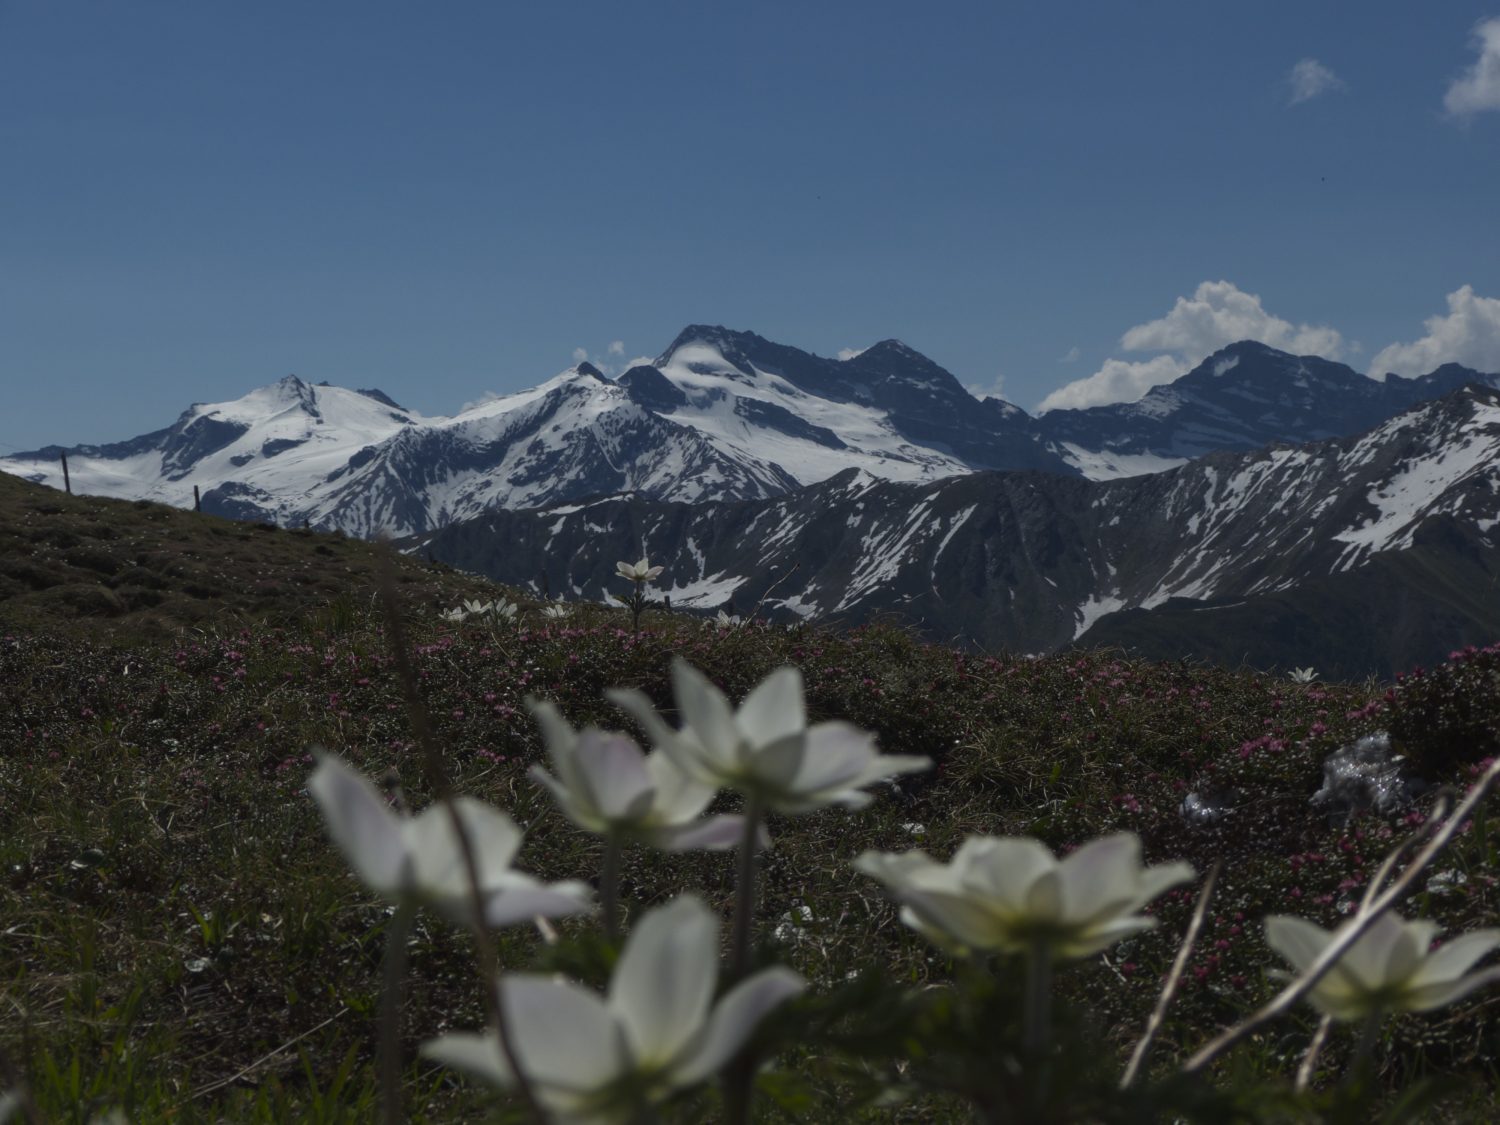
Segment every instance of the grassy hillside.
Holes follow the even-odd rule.
[[[52,631],[131,644],[167,639],[194,627],[226,628],[235,624],[305,622],[308,615],[346,611],[352,599],[370,596],[375,561],[382,553],[375,545],[342,537],[210,517],[147,501],[128,502],[69,495],[0,472],[0,626]],[[432,607],[493,588],[487,583],[414,560],[397,559],[395,579],[412,606]]]
[[[314,744],[333,749],[420,808],[429,798],[369,583],[377,548],[319,535],[259,529],[149,505],[70,498],[0,478],[0,811],[0,958],[2,1086],[25,1074],[47,1120],[78,1121],[115,1107],[134,1120],[371,1120],[374,1026],[387,909],[348,874],[304,789]],[[1461,784],[1494,748],[1498,654],[1477,652],[1403,686],[1306,684],[1179,663],[1143,663],[1092,651],[1039,660],[966,654],[920,643],[896,629],[719,628],[688,617],[649,611],[636,637],[624,612],[583,606],[559,622],[526,607],[513,627],[444,623],[436,610],[483,589],[475,580],[408,561],[397,563],[421,685],[460,790],[507,808],[528,831],[520,862],[542,878],[590,877],[599,847],[562,820],[525,774],[543,755],[523,697],[553,698],[574,723],[625,724],[601,697],[607,686],[638,685],[666,708],[668,658],[680,652],[737,697],[782,662],[804,669],[813,719],[843,718],[875,731],[887,751],[931,755],[935,770],[878,792],[871,810],[775,819],[764,871],[763,956],[785,959],[814,985],[794,1014],[802,1040],[762,1099],[772,1120],[965,1120],[958,1102],[927,1094],[903,1105],[866,1106],[862,1100],[905,1076],[924,1048],[958,1033],[931,1013],[927,1041],[897,1020],[881,1034],[857,1035],[844,1014],[854,1003],[874,1012],[893,984],[942,984],[960,970],[901,925],[877,886],[848,867],[865,847],[950,854],[966,833],[1033,834],[1059,849],[1119,827],[1141,834],[1150,860],[1226,861],[1220,889],[1156,1059],[1162,1068],[1272,991],[1261,916],[1292,911],[1329,926],[1415,812],[1361,813],[1346,823],[1310,803],[1329,751],[1391,721],[1426,782]],[[1492,1119],[1500,1055],[1500,994],[1492,991],[1449,1011],[1391,1022],[1378,1053],[1392,1091],[1427,1073],[1444,1076],[1452,1118]],[[1064,974],[1077,1017],[1110,1046],[1095,1064],[1112,1076],[1141,1025],[1191,909],[1192,888],[1161,900],[1160,928]],[[415,932],[402,1030],[406,1044],[483,1021],[467,940],[425,916]],[[1457,929],[1492,921],[1500,908],[1496,845],[1483,822],[1468,832],[1413,904]],[[734,860],[726,855],[658,856],[631,854],[623,892],[632,913],[692,886],[727,911]],[[584,923],[567,923],[556,946],[523,929],[501,934],[505,966],[559,968],[597,981],[612,956]],[[434,1068],[409,1065],[407,1111],[420,1120],[471,1120],[495,1109],[490,1098]],[[1236,1053],[1232,1072],[1288,1076],[1316,1020],[1304,1011]],[[1186,819],[1178,809],[1192,792],[1229,808],[1215,821]],[[681,1119],[706,1120],[712,1109],[690,1103]]]

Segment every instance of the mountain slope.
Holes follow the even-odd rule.
[[[884,482],[854,470],[793,494],[757,501],[687,505],[614,497],[542,511],[498,512],[448,527],[416,544],[438,559],[517,586],[547,581],[552,592],[598,600],[614,587],[614,563],[646,552],[667,568],[660,587],[679,605],[744,610],[759,602],[777,616],[865,620],[895,610],[938,636],[980,645],[1046,652],[1096,634],[1096,624],[1123,610],[1183,609],[1172,600],[1244,599],[1286,593],[1318,580],[1336,581],[1424,546],[1438,571],[1471,575],[1447,558],[1468,553],[1480,573],[1492,572],[1500,538],[1500,391],[1474,386],[1403,414],[1362,436],[1240,454],[1218,453],[1170,472],[1100,483],[1036,472],[978,473],[926,483]],[[1445,520],[1463,530],[1455,546],[1432,547]],[[1420,592],[1436,587],[1418,568],[1404,571]],[[1316,662],[1326,643],[1314,637],[1299,662]],[[1478,629],[1489,619],[1460,610]],[[1300,607],[1319,620],[1317,602]],[[1415,650],[1430,642],[1413,636]]]
[[[812,483],[848,468],[862,468],[887,479],[917,480],[979,469],[1040,469],[1069,474],[1075,471],[1039,438],[1029,416],[1015,406],[995,400],[976,400],[951,373],[898,340],[885,340],[845,360],[831,360],[763,339],[757,334],[695,324],[684,330],[653,366],[681,394],[671,409],[672,417],[731,441],[738,436],[724,424],[728,413],[753,418],[767,409],[777,418],[789,414],[825,429],[848,449],[840,460],[822,451],[838,447],[825,440],[812,443],[819,448],[783,446],[780,461],[803,483]]]
[[[1174,382],[1153,388],[1138,401],[1082,409],[1050,411],[1036,420],[1043,437],[1062,446],[1069,460],[1090,475],[1115,475],[1106,468],[1112,460],[1137,469],[1143,457],[1159,459],[1158,468],[1217,451],[1254,449],[1275,442],[1300,443],[1359,433],[1420,402],[1432,400],[1474,382],[1500,387],[1500,375],[1486,375],[1451,363],[1416,379],[1391,375],[1380,383],[1344,365],[1316,356],[1297,356],[1248,340],[1226,346]]]

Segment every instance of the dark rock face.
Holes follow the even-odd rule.
[[[632,400],[645,409],[668,415],[677,408],[688,403],[687,395],[653,366],[638,365],[626,371],[618,380],[620,385],[626,387]]]
[[[226,421],[207,416],[199,416],[172,435],[164,445],[162,462],[163,474],[169,479],[182,479],[197,461],[228,446],[248,431],[249,427],[242,423]]]
[[[615,587],[615,562],[645,554],[666,568],[661,587],[679,607],[746,609],[764,599],[762,611],[787,621],[806,616],[854,623],[894,612],[941,640],[1041,653],[1076,643],[1126,641],[1158,658],[1192,653],[1237,664],[1247,643],[1271,665],[1312,664],[1327,675],[1361,675],[1433,659],[1433,647],[1500,637],[1500,604],[1478,595],[1500,572],[1500,391],[1470,387],[1360,436],[1242,454],[1219,453],[1170,472],[1101,483],[1037,472],[979,473],[922,484],[885,483],[853,470],[788,495],[729,503],[673,504],[620,495],[552,511],[496,511],[422,538],[419,547],[443,561],[508,583],[536,588],[544,572],[554,593],[600,601]],[[1411,627],[1425,615],[1442,624],[1431,630]],[[1361,604],[1369,594],[1382,599],[1376,610]]]

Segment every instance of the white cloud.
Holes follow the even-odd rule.
[[[623,366],[625,370],[638,366],[654,366],[655,362],[655,357],[647,356],[639,356],[632,359]]]
[[[1453,116],[1464,117],[1483,111],[1500,111],[1500,16],[1479,22],[1473,33],[1479,53],[1478,59],[1449,86],[1444,99],[1445,109]]]
[[[1295,325],[1266,311],[1257,295],[1244,292],[1229,281],[1202,282],[1191,297],[1179,297],[1166,316],[1126,330],[1119,343],[1126,351],[1167,353],[1137,362],[1110,357],[1094,374],[1068,384],[1047,396],[1038,407],[1039,412],[1062,408],[1078,408],[1138,399],[1154,386],[1173,381],[1228,344],[1248,339],[1291,352],[1337,358],[1345,346],[1340,332],[1328,326]]]
[[[1332,70],[1317,60],[1309,57],[1299,60],[1292,68],[1287,77],[1290,93],[1288,105],[1293,106],[1313,99],[1329,91],[1343,88],[1345,84]]]
[[[1059,358],[1058,362],[1066,364],[1075,362],[1080,358],[1081,354],[1080,350],[1076,345],[1069,348],[1067,352]]]
[[[867,349],[862,348],[858,349],[852,348],[841,348],[837,354],[837,358],[841,361],[851,360],[861,354]]]
[[[1167,316],[1130,329],[1121,338],[1122,347],[1131,351],[1175,351],[1196,362],[1229,343],[1249,339],[1298,354],[1315,354],[1336,360],[1344,345],[1340,332],[1327,326],[1294,325],[1263,310],[1260,297],[1243,291],[1229,281],[1201,282],[1191,298],[1179,297]]]
[[[1137,400],[1154,386],[1171,382],[1190,369],[1190,365],[1171,355],[1161,355],[1145,361],[1133,362],[1111,358],[1106,360],[1099,370],[1092,375],[1070,383],[1048,395],[1037,408],[1038,414],[1057,409],[1080,408]]]
[[[608,345],[607,354],[615,356],[624,356],[625,348],[623,341],[615,340]]]
[[[992,398],[1006,401],[1004,393],[1006,378],[1005,374],[997,374],[989,385],[974,383],[965,385],[965,389],[977,399],[987,399]]]
[[[1369,372],[1378,379],[1389,372],[1410,376],[1424,374],[1447,362],[1455,362],[1487,373],[1500,372],[1500,299],[1477,296],[1471,286],[1465,285],[1446,296],[1449,314],[1434,316],[1424,321],[1426,335],[1413,342],[1392,344],[1378,352],[1371,360]]]
[[[581,346],[573,348],[572,357],[576,365],[588,361],[589,355],[587,350]]]

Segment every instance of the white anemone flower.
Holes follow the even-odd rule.
[[[835,803],[858,809],[872,799],[860,789],[892,776],[931,768],[926,757],[883,755],[876,751],[873,734],[841,721],[807,725],[801,670],[789,665],[776,670],[750,692],[737,711],[708,679],[679,658],[672,662],[673,693],[684,724],[680,730],[671,729],[640,690],[610,690],[609,697],[639,721],[652,741],[684,772],[705,784],[734,789],[780,813],[800,813]]]
[[[559,620],[569,617],[570,611],[566,603],[555,602],[544,606],[541,611],[543,617],[550,620]]]
[[[621,1123],[632,1121],[676,1092],[702,1083],[732,1059],[764,1016],[805,989],[803,978],[779,965],[751,975],[714,1003],[718,972],[718,920],[696,896],[686,895],[645,914],[627,941],[604,998],[562,978],[520,974],[503,976],[497,991],[516,1058],[542,1106],[560,1122]],[[421,1054],[494,1087],[509,1088],[516,1083],[493,1030],[483,1034],[453,1033],[423,1043]]]
[[[415,817],[401,816],[392,811],[370,781],[333,755],[323,754],[306,787],[320,805],[331,837],[364,883],[376,893],[399,904],[427,904],[459,923],[472,923],[474,916],[472,889],[463,849],[455,832],[450,810],[437,802]],[[587,886],[574,880],[547,885],[511,867],[523,835],[507,814],[471,798],[457,798],[455,805],[476,864],[484,922],[496,928],[541,917],[556,917],[592,910]]]
[[[1342,1020],[1357,1020],[1388,1011],[1426,1011],[1451,1004],[1479,987],[1500,980],[1500,967],[1469,974],[1470,967],[1500,945],[1500,928],[1471,931],[1435,949],[1429,948],[1440,927],[1426,919],[1407,921],[1389,912],[1381,914],[1307,994],[1310,1002],[1327,1015]],[[1305,971],[1339,935],[1298,917],[1279,915],[1265,919],[1267,942],[1300,973]]]
[[[633,564],[622,561],[617,564],[617,571],[622,577],[639,584],[653,581],[664,571],[662,566],[650,566],[648,557],[643,556],[637,563]]]
[[[489,603],[474,599],[470,599],[462,601],[462,608],[466,614],[476,616],[481,616],[491,611],[494,607],[494,603]]]
[[[467,618],[468,612],[459,606],[448,610],[442,611],[439,615],[440,619],[453,623],[461,623]]]
[[[1092,841],[1060,860],[1043,843],[1031,838],[968,837],[946,865],[919,851],[896,854],[867,851],[855,860],[855,868],[885,884],[902,907],[901,920],[941,946],[954,949],[1029,953],[1045,948],[1053,960],[1079,959],[1100,952],[1127,935],[1155,926],[1155,919],[1136,912],[1168,888],[1193,879],[1194,869],[1183,861],[1142,868],[1139,839],[1132,833],[1119,833]]]
[[[529,774],[550,791],[564,815],[577,826],[589,832],[640,840],[665,850],[724,849],[737,845],[743,832],[743,817],[733,814],[700,819],[717,791],[715,786],[704,784],[683,773],[660,749],[646,754],[628,735],[591,728],[575,731],[552,703],[528,699],[527,705],[541,727],[556,776],[535,765]]]

